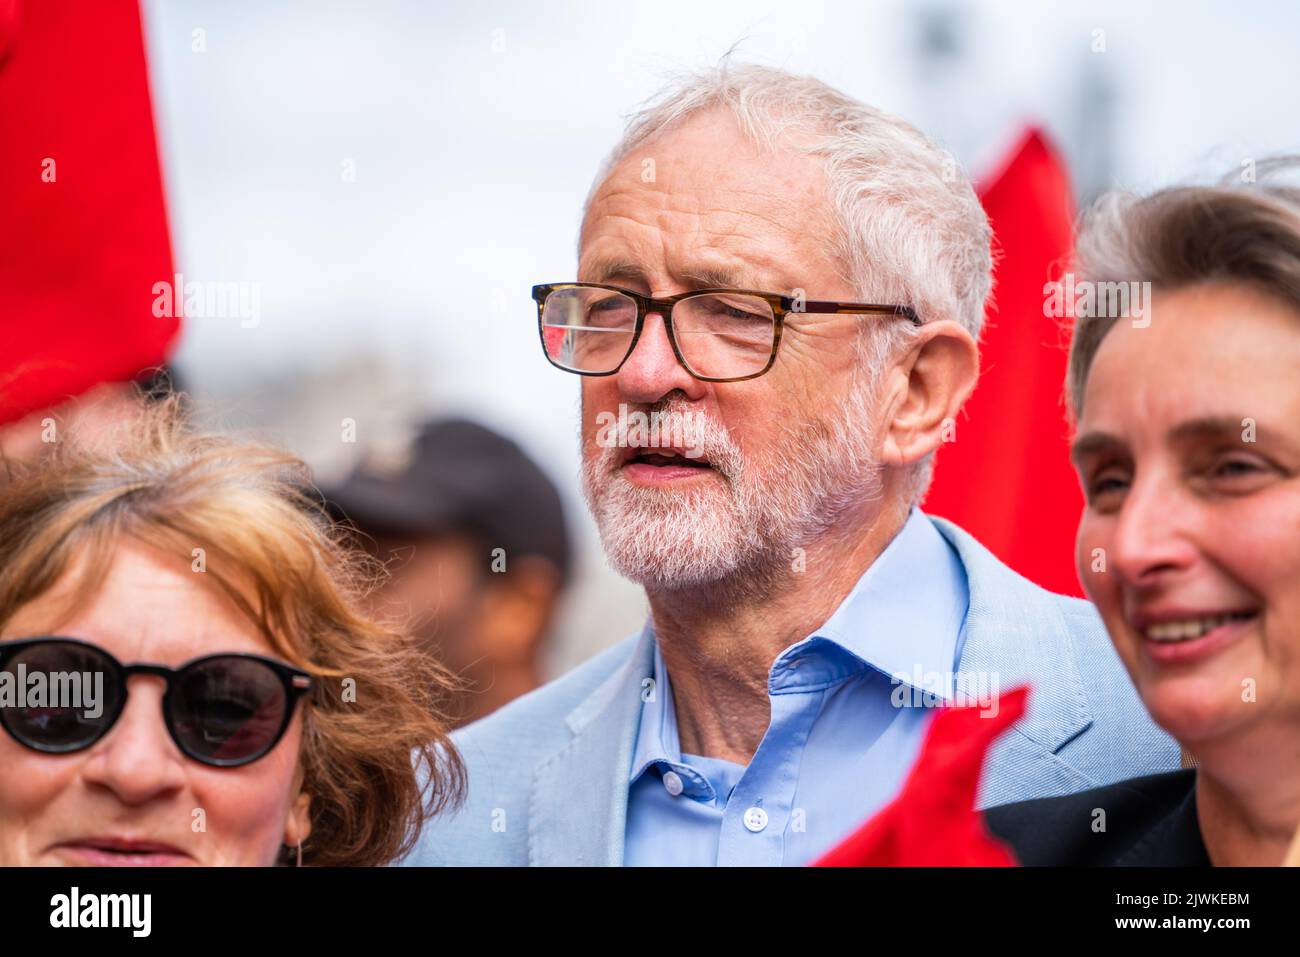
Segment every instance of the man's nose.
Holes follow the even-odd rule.
[[[161,702],[162,689],[153,687],[157,682],[135,678],[123,712],[108,735],[96,744],[83,772],[87,781],[109,790],[122,803],[129,806],[139,806],[154,798],[166,795],[184,784],[183,756],[170,738],[163,722]]]
[[[706,394],[706,384],[689,373],[678,360],[668,337],[667,328],[661,313],[651,312],[646,317],[639,340],[615,377],[622,397],[630,402],[648,404],[656,403],[672,391],[681,391],[689,400],[698,400]]]
[[[1165,578],[1188,568],[1194,563],[1197,551],[1192,534],[1194,526],[1189,506],[1174,488],[1153,477],[1145,481],[1135,481],[1126,496],[1120,511],[1112,546],[1111,564],[1126,582],[1134,586],[1155,585]]]

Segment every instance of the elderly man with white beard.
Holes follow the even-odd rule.
[[[958,703],[973,686],[983,707],[995,707],[993,692],[1027,682],[1033,689],[1028,714],[992,751],[980,791],[980,806],[1077,790],[1178,765],[1178,748],[1147,718],[1090,604],[1044,591],[1010,571],[960,528],[919,511],[936,451],[977,380],[979,335],[991,274],[990,229],[973,190],[948,157],[912,127],[817,82],[765,67],[726,65],[680,80],[634,118],[592,187],[581,226],[577,280],[536,286],[541,343],[551,364],[581,376],[583,484],[611,565],[646,589],[651,614],[641,633],[457,734],[470,782],[464,807],[431,823],[408,864],[799,865],[816,858],[892,797],[917,754],[934,704]],[[638,413],[672,429],[612,429]]]

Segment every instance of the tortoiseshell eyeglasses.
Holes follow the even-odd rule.
[[[781,295],[744,290],[709,288],[665,298],[650,298],[612,285],[574,282],[536,285],[531,293],[538,306],[540,336],[547,359],[558,368],[581,375],[605,376],[617,373],[638,343],[648,313],[661,314],[669,341],[679,362],[696,379],[713,382],[734,382],[756,378],[769,370],[775,361],[785,319],[790,313],[872,315],[906,319],[918,326],[922,322],[910,306],[801,300]]]

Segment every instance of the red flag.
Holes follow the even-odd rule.
[[[956,426],[955,439],[939,451],[934,482],[924,504],[927,512],[949,518],[973,534],[1010,567],[1053,592],[1082,595],[1073,561],[1073,542],[1083,499],[1068,457],[1069,434],[1063,401],[1068,339],[1060,320],[1045,316],[1045,284],[1060,280],[1072,254],[1073,197],[1064,163],[1039,131],[1030,129],[1023,135],[1003,169],[979,190],[993,228],[998,256],[995,289],[981,345],[982,378]]]
[[[987,751],[995,739],[1024,714],[1028,689],[1018,688],[1000,696],[997,714],[986,714],[982,707],[944,708],[935,715],[919,755],[898,797],[841,843],[814,862],[812,866],[1016,866],[1016,861],[1008,848],[988,833],[981,814],[975,810],[978,786]]]
[[[5,211],[0,223],[0,424],[76,396],[100,382],[128,380],[163,361],[178,328],[177,319],[153,316],[154,282],[172,281],[173,268],[146,67],[140,13],[135,0],[0,0],[0,207]]]
[[[0,66],[2,68],[16,38],[18,22],[18,0],[0,0]]]

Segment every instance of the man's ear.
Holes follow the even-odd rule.
[[[977,383],[979,371],[978,347],[969,332],[953,320],[938,320],[919,327],[908,349],[892,371],[895,384],[887,417],[883,423],[882,464],[904,466],[919,461],[945,441],[945,435]]]

